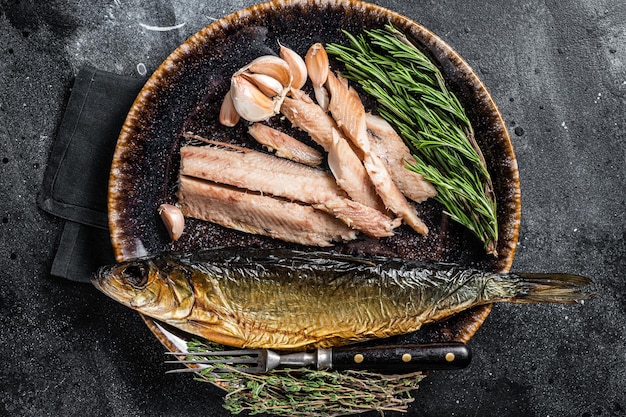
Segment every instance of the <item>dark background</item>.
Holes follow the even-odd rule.
[[[533,0],[514,2],[503,0],[438,1],[375,1],[428,27],[458,51],[477,72],[491,92],[506,121],[517,154],[522,185],[523,211],[519,244],[513,270],[577,272],[595,279],[598,297],[582,306],[498,305],[470,343],[475,355],[472,365],[464,371],[433,374],[423,382],[409,415],[432,416],[626,416],[626,137],[626,4],[621,0]],[[174,48],[207,23],[253,3],[249,1],[174,1],[110,0],[102,1],[0,1],[0,269],[0,415],[177,416],[224,415],[219,391],[188,376],[164,376],[163,349],[136,314],[101,295],[92,286],[62,280],[49,273],[63,224],[36,206],[48,157],[77,71],[85,65],[145,80]],[[164,26],[186,23],[181,29],[161,33],[145,29],[140,24]]]

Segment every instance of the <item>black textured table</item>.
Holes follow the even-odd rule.
[[[518,157],[522,187],[522,226],[513,270],[565,271],[589,276],[596,281],[597,297],[581,306],[497,305],[470,343],[475,355],[471,366],[463,371],[431,374],[421,385],[409,414],[425,416],[626,416],[626,77],[626,4],[622,0],[506,1],[489,0],[447,1],[376,1],[430,28],[464,57],[487,85],[504,116]],[[163,348],[136,314],[100,294],[92,285],[71,282],[50,275],[52,262],[61,234],[62,222],[36,206],[46,166],[78,70],[85,65],[144,80],[172,50],[201,27],[252,2],[111,0],[104,2],[45,1],[0,1],[0,218],[0,415],[178,416],[224,415],[219,390],[185,376],[164,375]],[[185,24],[176,30],[158,31],[151,28]]]

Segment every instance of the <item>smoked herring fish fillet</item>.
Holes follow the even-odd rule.
[[[259,123],[254,123],[249,127],[248,132],[256,141],[264,145],[268,148],[275,151],[276,156],[289,159],[310,166],[320,166],[323,160],[323,155],[317,150],[305,144],[293,137],[285,133],[266,125]]]
[[[402,194],[398,188],[393,182],[387,170],[379,157],[373,153],[370,153],[365,156],[364,164],[368,173],[378,192],[388,209],[399,216],[415,231],[423,235],[428,234],[428,228],[419,217],[415,210]]]
[[[332,129],[339,129],[334,120],[318,105],[309,100],[301,98],[294,98],[286,97],[281,107],[281,113],[295,126],[308,133],[311,138],[328,152],[333,140]]]
[[[347,198],[341,199],[331,200],[318,204],[314,205],[314,207],[331,214],[351,227],[361,231],[371,237],[384,237],[394,235],[393,230],[401,225],[401,218],[392,219],[381,212],[356,202]]]
[[[407,165],[414,162],[413,156],[401,137],[397,133],[390,124],[381,117],[370,114],[366,114],[366,124],[372,150],[380,157],[390,174],[394,182],[406,197],[416,202],[422,202],[437,195],[436,189],[430,182],[426,181],[422,175],[406,168]]]
[[[219,224],[226,227],[248,233],[263,235],[290,242],[306,245],[325,247],[332,246],[333,242],[348,241],[356,238],[356,232],[340,221],[312,207],[239,190],[194,178],[181,175],[177,197],[184,215]]]
[[[381,201],[371,180],[361,160],[354,152],[349,142],[343,137],[338,132],[335,128],[331,128],[331,133],[333,137],[332,142],[328,150],[328,162],[330,169],[334,176],[338,185],[347,192],[352,199],[365,205],[385,212],[385,208]]]
[[[372,237],[383,237],[393,235],[393,229],[399,226],[398,222],[393,220],[378,210],[348,199],[346,194],[337,184],[331,173],[250,149],[224,144],[220,146],[186,146],[181,148],[181,174],[248,190],[314,205],[317,209],[327,212],[339,219],[347,225]],[[209,142],[213,145],[218,145],[218,142]]]
[[[181,148],[181,174],[233,186],[240,188],[269,194],[308,203],[318,203],[348,196],[337,184],[331,173],[251,149],[224,144],[223,146],[185,146]]]
[[[344,136],[351,140],[365,155],[371,151],[367,129],[364,106],[356,90],[348,86],[347,80],[337,75],[336,77],[332,71],[328,74],[327,85],[330,95],[329,110],[333,118],[339,127]]]
[[[411,205],[393,180],[386,166],[375,151],[371,149],[369,137],[367,132],[366,117],[364,107],[355,89],[349,87],[346,80],[329,72],[327,84],[330,94],[330,100],[329,109],[335,121],[342,131],[360,151],[359,155],[361,156],[365,169],[378,195],[382,200],[386,208],[404,219],[407,224],[420,234],[426,234],[429,230],[416,213],[415,208]]]
[[[332,172],[339,186],[346,191],[352,200],[384,212],[385,209],[364,168],[361,160],[346,138],[339,134],[339,128],[333,119],[319,106],[309,100],[286,97],[280,110],[293,125],[307,132],[311,138],[328,152],[328,162]]]

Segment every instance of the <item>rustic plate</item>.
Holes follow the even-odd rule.
[[[120,261],[137,256],[171,250],[188,251],[221,245],[265,247],[295,246],[226,229],[210,223],[189,219],[184,236],[174,244],[170,242],[157,214],[157,207],[163,203],[174,203],[181,133],[191,131],[209,138],[255,147],[246,134],[246,127],[225,128],[217,123],[218,106],[229,87],[229,79],[233,72],[259,55],[278,52],[278,41],[303,55],[312,43],[346,42],[342,30],[357,33],[369,28],[378,28],[390,22],[413,38],[440,66],[452,90],[457,94],[467,110],[492,175],[497,198],[500,235],[497,259],[485,254],[481,244],[464,229],[448,220],[436,202],[421,204],[418,209],[431,231],[425,238],[403,226],[394,237],[377,240],[365,239],[335,246],[334,250],[345,253],[382,254],[432,261],[447,261],[469,264],[490,270],[507,271],[512,263],[517,241],[520,216],[520,191],[516,160],[506,128],[497,108],[482,82],[464,60],[444,42],[424,27],[394,12],[371,4],[354,1],[280,1],[276,0],[244,9],[211,24],[193,36],[173,52],[149,79],[131,108],[120,135],[112,165],[109,190],[109,212],[111,237],[116,257]],[[480,326],[490,312],[491,306],[482,306],[457,315],[441,323],[429,326],[413,334],[396,338],[398,342],[417,342],[451,340],[467,341]],[[143,318],[159,340],[172,350],[179,348],[186,336],[175,335],[149,318]],[[273,122],[285,129],[291,128],[278,118]]]

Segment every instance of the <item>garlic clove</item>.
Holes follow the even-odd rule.
[[[281,82],[270,76],[265,74],[253,73],[249,73],[245,72],[240,75],[245,77],[261,90],[265,95],[271,98],[282,94],[284,89],[284,88]]]
[[[249,80],[241,74],[231,76],[231,96],[234,107],[239,115],[246,120],[253,122],[263,121],[273,116],[276,112],[276,105],[274,101],[266,95]]]
[[[328,56],[322,44],[320,43],[314,43],[309,49],[305,57],[305,62],[309,77],[314,87],[319,87],[325,84],[328,76],[329,68],[329,61]]]
[[[292,76],[292,80],[291,87],[296,90],[301,88],[306,83],[307,77],[307,70],[305,62],[301,56],[294,51],[284,46],[279,42],[280,48],[280,52],[279,50],[280,57],[288,63]]]
[[[220,124],[229,127],[233,127],[239,122],[240,116],[237,112],[234,106],[230,90],[225,96],[223,100],[220,108],[219,119]]]
[[[316,100],[318,104],[324,111],[328,110],[330,98],[329,97],[328,90],[323,86],[314,86],[314,93]]]
[[[251,73],[264,74],[276,79],[285,87],[290,87],[292,79],[291,71],[288,63],[280,57],[271,55],[265,55],[255,59],[246,66],[237,72],[242,72],[246,71]]]
[[[173,205],[167,204],[163,204],[158,207],[158,212],[165,227],[172,241],[178,240],[181,236],[183,232],[184,228],[184,217],[181,210],[177,207]]]

